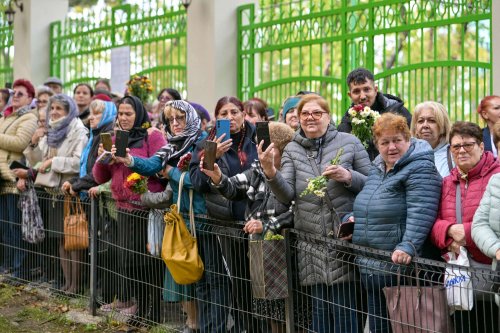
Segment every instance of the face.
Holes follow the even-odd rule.
[[[324,135],[328,126],[330,122],[330,116],[316,101],[312,101],[305,104],[302,109],[299,116],[300,120],[301,127],[305,134],[307,138],[311,139],[314,138],[319,138]]]
[[[496,122],[500,120],[500,98],[493,98],[481,112],[482,117],[490,127],[494,125]]]
[[[50,119],[51,121],[55,121],[58,120],[67,115],[67,113],[63,105],[57,102],[53,102],[51,105],[50,114],[49,113]]]
[[[110,91],[110,90],[107,85],[101,82],[99,82],[95,85],[95,89],[97,90],[101,90]]]
[[[174,112],[170,111],[173,109],[170,109],[169,112],[165,112],[165,118],[169,120],[169,125],[171,133],[175,136],[181,135],[183,132],[186,126],[186,117],[185,113],[177,110]]]
[[[437,147],[440,141],[440,132],[436,120],[436,118],[433,111],[429,109],[425,109],[420,112],[420,114],[417,119],[416,128],[416,137],[420,139],[426,140],[433,148]]]
[[[121,129],[126,130],[130,130],[133,128],[136,116],[135,110],[134,110],[132,106],[128,104],[123,103],[119,105],[118,114],[118,121],[121,128]]]
[[[229,102],[220,109],[218,114],[217,119],[230,119],[230,133],[237,133],[240,131],[245,119],[245,112],[241,111],[237,106]]]
[[[59,94],[62,93],[62,86],[59,85],[54,83],[48,83],[47,86],[52,89],[52,90],[55,94]]]
[[[159,96],[158,100],[162,103],[164,104],[170,101],[175,99],[166,91],[165,91]]]
[[[100,111],[96,111],[95,109],[91,109],[90,111],[89,120],[90,127],[95,130],[98,126],[98,125],[102,118],[103,113]]]
[[[16,110],[30,104],[32,101],[32,97],[29,96],[27,90],[24,86],[16,86],[15,88],[14,86],[14,91],[12,99],[12,106],[14,110]]]
[[[450,144],[450,149],[455,163],[463,172],[467,172],[470,170],[479,162],[484,151],[484,147],[483,143],[477,144],[476,140],[472,137],[468,136],[462,136],[456,135],[452,137]]]
[[[79,86],[76,88],[74,97],[75,101],[78,106],[88,106],[91,102],[91,93],[88,87],[81,85],[83,86]]]
[[[295,130],[298,129],[299,125],[300,125],[298,115],[298,113],[296,108],[293,108],[286,113],[286,116],[285,123]]]
[[[255,125],[256,122],[264,121],[263,120],[259,114],[253,109],[252,110],[250,113],[246,113],[245,117],[245,121],[246,120]]]
[[[37,99],[36,105],[37,103],[37,109],[40,110],[44,108],[48,105],[49,99],[49,95],[47,94],[40,94]]]
[[[384,161],[386,165],[386,169],[388,170],[392,169],[397,161],[406,153],[410,146],[410,142],[406,140],[403,134],[395,132],[388,132],[383,135],[379,138],[377,138],[377,147],[381,156]]]
[[[354,104],[361,104],[365,106],[371,107],[375,103],[375,99],[378,91],[378,87],[376,87],[373,81],[367,80],[365,82],[360,84],[355,84],[353,81],[349,86],[349,90],[348,94]]]
[[[46,108],[42,108],[39,112],[39,116],[38,123],[39,128],[45,128],[46,124]]]

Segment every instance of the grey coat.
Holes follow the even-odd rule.
[[[338,132],[331,124],[321,142],[305,138],[300,132],[296,134],[293,141],[287,145],[283,153],[281,169],[274,178],[268,181],[270,187],[278,200],[286,204],[295,201],[294,218],[295,229],[312,234],[326,236],[330,234],[336,235],[339,223],[346,215],[351,213],[355,197],[362,189],[371,165],[367,152],[359,140],[354,135]],[[353,268],[344,264],[339,260],[323,246],[305,241],[298,241],[298,256],[299,278],[302,285],[311,285],[323,283],[328,285],[345,280],[354,274]],[[341,147],[345,149],[338,163],[351,172],[352,180],[350,186],[332,180],[328,181],[327,188],[328,196],[321,198],[312,194],[300,196],[307,186],[308,180],[319,175],[311,163],[318,163],[319,173],[325,169]],[[331,212],[326,201],[331,200],[335,212]]]

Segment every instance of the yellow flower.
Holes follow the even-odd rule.
[[[130,181],[137,180],[141,179],[141,176],[137,173],[133,173],[131,174],[127,177],[127,181]]]

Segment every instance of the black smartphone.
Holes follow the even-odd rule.
[[[216,158],[217,147],[217,143],[213,141],[208,141],[207,139],[204,144],[204,157],[203,168],[209,170],[213,171],[214,169],[214,165]]]
[[[264,143],[262,149],[263,151],[267,149],[269,146],[271,142],[269,128],[269,122],[256,122],[256,127],[257,141],[258,145],[263,139]]]
[[[355,222],[346,222],[341,224],[338,231],[337,238],[343,238],[353,234]]]
[[[103,145],[104,150],[109,151],[111,151],[112,147],[112,138],[110,133],[100,133],[100,138],[101,142]]]
[[[16,169],[21,169],[28,170],[29,168],[25,165],[18,161],[12,161],[9,165],[9,167],[11,170]]]
[[[116,130],[116,134],[115,143],[116,151],[115,156],[120,157],[125,157],[126,155],[126,149],[128,146],[128,142],[129,132],[124,130]]]

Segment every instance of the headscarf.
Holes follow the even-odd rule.
[[[90,133],[89,140],[82,153],[80,163],[80,177],[84,177],[87,173],[87,163],[90,151],[92,147],[94,136],[94,131],[101,129],[115,120],[117,114],[117,110],[115,104],[111,102],[105,102],[105,107],[102,113],[101,119],[97,126],[97,128],[93,130],[91,128]]]
[[[146,129],[151,126],[149,117],[147,112],[144,107],[142,101],[138,97],[134,96],[124,96],[120,101],[118,105],[124,103],[132,105],[136,115],[134,124],[132,129],[129,130],[128,148],[138,148],[142,147],[142,142],[146,139],[148,134]]]
[[[74,100],[70,97],[64,94],[57,94],[50,98],[46,112],[47,141],[48,146],[52,148],[59,148],[64,140],[66,139],[69,128],[69,124],[78,116],[78,109]],[[57,103],[62,105],[66,111],[67,115],[61,122],[57,127],[53,128],[50,124],[50,113],[51,107],[53,103]]]
[[[179,158],[189,150],[191,146],[195,144],[201,133],[201,122],[197,112],[188,102],[181,100],[174,100],[166,103],[165,107],[169,106],[175,109],[185,113],[186,121],[186,125],[181,135],[174,135],[170,130],[170,124],[163,111],[161,113],[161,121],[165,126],[165,130],[167,134],[168,143],[158,151],[155,155],[163,159],[162,166],[165,167],[170,160]]]

